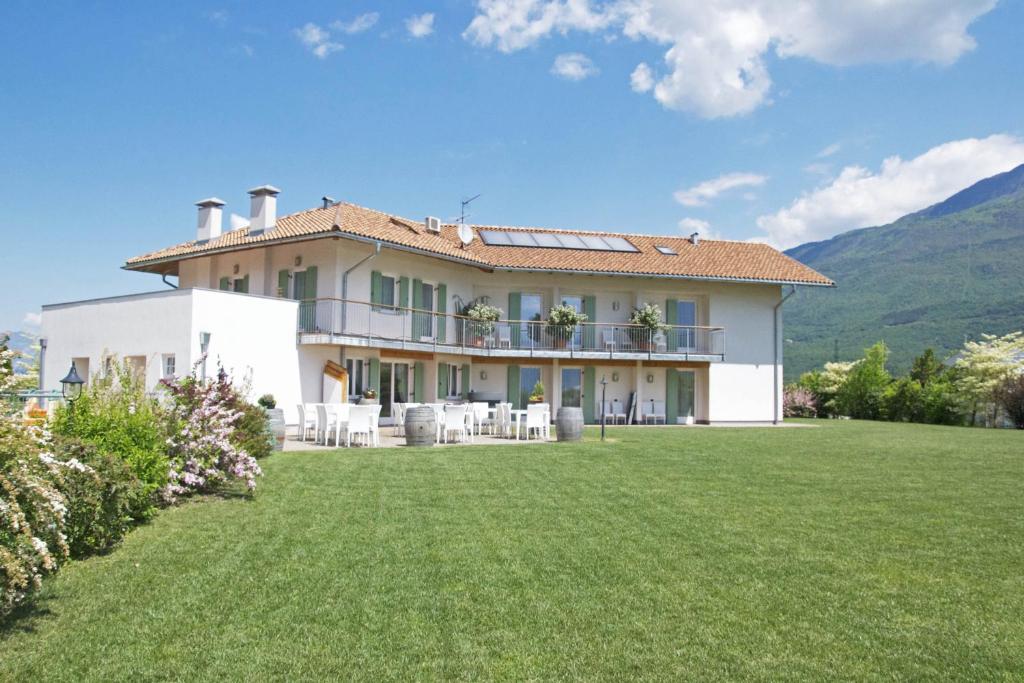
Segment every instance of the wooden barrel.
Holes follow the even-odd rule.
[[[265,409],[267,416],[270,430],[273,437],[273,450],[281,451],[284,447],[286,431],[286,425],[283,409]]]
[[[580,441],[582,438],[582,434],[584,422],[582,409],[578,407],[559,407],[555,423],[557,439],[559,442],[566,441]]]
[[[433,446],[436,440],[436,416],[433,408],[429,406],[416,406],[407,408],[404,423],[405,438],[408,446]]]

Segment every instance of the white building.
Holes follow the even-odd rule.
[[[55,390],[72,360],[84,377],[103,370],[107,357],[128,358],[153,386],[165,375],[185,373],[206,354],[210,365],[220,362],[237,376],[250,375],[254,396],[272,392],[293,422],[297,403],[355,397],[368,388],[378,390],[385,420],[393,402],[470,398],[524,403],[539,380],[552,407],[580,405],[588,422],[600,418],[600,380],[606,380],[606,399],[641,422],[651,419],[673,423],[777,420],[781,414],[781,304],[790,285],[833,286],[832,281],[766,245],[690,238],[510,227],[442,225],[437,219],[415,221],[341,202],[277,218],[276,187],[253,188],[250,225],[223,233],[221,200],[200,201],[197,239],[127,260],[126,269],[178,278],[178,287],[147,294],[47,305],[42,311],[42,388]],[[568,332],[547,324],[548,309],[562,302],[586,314],[589,321]],[[664,310],[666,326],[656,332],[628,324],[632,309],[650,301]],[[461,315],[467,306],[480,300],[503,309],[501,322],[481,326]],[[337,376],[339,366],[347,371],[347,392],[324,375]]]

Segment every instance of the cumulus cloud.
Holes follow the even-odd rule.
[[[330,32],[314,23],[310,22],[298,29],[295,29],[294,33],[299,40],[304,45],[319,59],[324,59],[334,52],[339,51],[343,49],[343,45],[339,43],[332,41]]]
[[[976,46],[967,30],[972,21],[994,8],[995,0],[948,0],[940,4],[923,0],[908,2],[838,2],[827,0],[611,0],[601,3],[590,0],[477,0],[477,13],[463,34],[468,41],[508,53],[524,49],[553,34],[618,32],[636,41],[646,41],[663,49],[665,72],[656,83],[650,69],[635,71],[631,84],[641,92],[650,91],[664,107],[710,118],[745,114],[768,102],[772,83],[766,64],[772,58],[807,58],[832,66],[904,60],[949,64]]]
[[[765,234],[764,239],[780,248],[789,248],[805,242],[823,240],[850,229],[886,224],[902,216],[941,201],[981,179],[1006,171],[1024,162],[1024,139],[1009,135],[997,134],[982,139],[970,138],[941,144],[907,161],[895,155],[885,159],[877,172],[861,166],[847,166],[831,181],[805,194],[774,214],[760,216],[756,223]]]
[[[23,324],[28,327],[35,328],[39,327],[41,323],[41,313],[37,312],[26,312],[23,318]]]
[[[331,23],[331,28],[350,35],[360,33],[370,29],[378,22],[380,14],[376,12],[370,12],[362,14],[347,22],[338,20]]]
[[[420,38],[428,36],[434,32],[434,23],[435,15],[432,13],[423,13],[425,14],[412,16],[406,19],[405,23],[408,33],[415,38]]]
[[[694,207],[703,206],[723,193],[733,189],[745,187],[757,187],[762,185],[768,180],[767,176],[751,173],[742,173],[736,172],[721,175],[715,178],[704,181],[686,189],[677,190],[674,194],[676,201],[685,206]]]
[[[653,73],[650,67],[645,63],[639,63],[631,74],[630,79],[631,87],[634,92],[641,93],[645,93],[650,91],[654,87],[655,81]]]
[[[560,78],[573,81],[579,81],[593,75],[596,75],[599,71],[590,58],[580,53],[568,53],[557,55],[551,68],[551,73]]]

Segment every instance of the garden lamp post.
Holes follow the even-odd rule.
[[[601,440],[605,441],[606,412],[606,390],[607,380],[606,375],[603,375],[600,383],[602,387],[601,402]]]
[[[64,399],[68,402],[69,408],[69,422],[73,420],[73,409],[74,403],[81,395],[84,381],[77,372],[75,362],[72,360],[69,372],[60,382]]]

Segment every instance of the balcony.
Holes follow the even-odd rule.
[[[724,328],[714,327],[667,325],[657,331],[625,323],[586,322],[570,330],[549,325],[546,321],[503,321],[484,323],[461,316],[394,306],[373,305],[366,302],[335,299],[318,299],[300,302],[297,328],[300,344],[330,344],[495,357],[720,361],[724,359]]]

